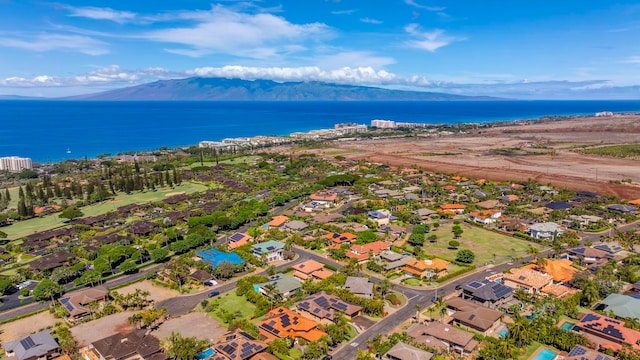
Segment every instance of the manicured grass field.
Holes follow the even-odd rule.
[[[261,158],[262,157],[253,155],[249,156],[243,156],[224,160],[220,160],[219,163],[224,164],[234,164],[249,163]],[[184,169],[191,169],[203,166],[208,167],[212,167],[216,165],[216,161],[204,161],[202,164],[198,161],[189,165],[181,168]]]
[[[210,313],[208,313],[222,324],[225,324],[219,315],[218,316],[218,311],[223,309],[231,313],[239,312],[241,314],[239,319],[241,318],[245,319],[249,319],[253,316],[256,306],[250,302],[246,300],[245,296],[238,296],[232,291],[220,295],[211,301],[217,301],[219,305],[216,310]]]
[[[183,182],[181,185],[170,188],[161,188],[154,192],[150,191],[144,192],[135,192],[128,195],[123,193],[119,194],[113,199],[100,203],[84,207],[81,209],[85,216],[94,216],[106,213],[114,210],[121,206],[136,203],[144,203],[161,200],[169,196],[179,193],[192,193],[207,190],[206,186],[187,182]],[[34,233],[55,228],[60,227],[65,225],[64,220],[58,217],[59,213],[56,213],[42,217],[21,221],[6,227],[1,230],[8,234],[8,239],[14,240]]]
[[[463,249],[467,249],[473,251],[475,255],[475,259],[474,264],[480,266],[492,261],[499,262],[503,262],[513,258],[526,255],[529,251],[530,246],[538,246],[528,241],[500,234],[461,222],[463,232],[460,238],[455,239],[452,230],[452,224],[443,224],[438,228],[429,232],[429,235],[434,234],[437,236],[437,243],[426,242],[423,248],[426,254],[436,255],[446,259],[455,259],[457,251]],[[461,244],[458,249],[449,249],[449,241],[456,240]]]

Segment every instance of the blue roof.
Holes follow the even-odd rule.
[[[202,258],[202,260],[208,263],[215,269],[219,265],[224,262],[229,262],[235,265],[240,265],[244,263],[244,261],[238,254],[234,253],[227,253],[214,249],[208,249],[210,250],[199,251],[196,255]]]

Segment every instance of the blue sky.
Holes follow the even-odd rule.
[[[195,76],[215,76],[283,81],[315,80],[347,84],[379,86],[465,94],[539,98],[640,97],[640,5],[639,1],[539,0],[496,1],[460,0],[363,0],[202,1],[198,0],[105,2],[87,1],[0,0],[0,94],[54,97],[95,92],[159,80]]]

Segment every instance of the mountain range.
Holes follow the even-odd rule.
[[[466,100],[498,100],[499,98],[483,96],[467,96],[433,92],[394,90],[372,87],[334,84],[314,81],[308,82],[285,82],[281,83],[269,80],[244,80],[238,79],[193,77],[184,79],[162,80],[150,83],[92,94],[82,95],[63,98],[67,100],[117,101],[295,101],[443,101]]]

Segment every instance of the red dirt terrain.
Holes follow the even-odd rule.
[[[476,178],[483,178],[499,181],[524,181],[531,179],[541,184],[551,184],[557,187],[580,191],[591,191],[602,195],[609,194],[626,200],[640,198],[640,158],[618,158],[584,154],[581,149],[618,144],[634,144],[640,142],[640,115],[617,115],[612,117],[584,117],[550,121],[526,122],[475,129],[465,134],[424,133],[415,137],[350,141],[331,141],[326,148],[305,150],[331,159],[338,155],[349,159],[362,160],[399,166],[418,166],[428,171],[455,174]]]

